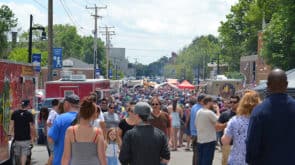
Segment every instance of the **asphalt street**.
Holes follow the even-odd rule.
[[[178,151],[172,151],[171,154],[171,159],[169,165],[191,165],[192,161],[192,151],[185,151],[184,148],[179,148]],[[45,165],[48,158],[48,154],[46,148],[46,146],[42,145],[35,145],[32,152],[32,165]],[[217,148],[215,151],[215,155],[213,165],[220,165],[221,163],[221,152],[218,147]]]

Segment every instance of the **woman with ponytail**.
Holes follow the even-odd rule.
[[[92,120],[96,117],[97,107],[92,101],[88,99],[84,99],[80,106],[80,111],[78,117],[78,123],[75,125],[68,128],[66,133],[65,140],[64,151],[62,159],[62,165],[106,165],[106,159],[104,141],[103,135],[99,129],[91,125]]]

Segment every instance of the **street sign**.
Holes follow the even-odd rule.
[[[62,67],[62,48],[53,48],[53,69],[63,68]]]
[[[97,79],[100,75],[100,70],[101,69],[97,68],[95,74]]]
[[[58,72],[57,74],[57,70],[54,70],[52,71],[52,75],[53,77],[57,76]]]
[[[36,72],[40,72],[41,70],[41,54],[32,54],[32,63],[34,67],[34,69]]]
[[[112,69],[109,69],[109,78],[112,78]]]

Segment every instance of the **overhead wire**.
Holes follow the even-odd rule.
[[[40,6],[45,9],[47,10],[48,8],[40,2],[36,0],[32,0],[34,1]]]
[[[92,13],[87,10],[84,9],[85,6],[87,6],[83,3],[79,1],[81,0],[74,0],[70,2],[77,4],[75,5],[81,6],[84,10],[82,11],[86,11],[89,15],[92,15]],[[81,25],[78,25],[85,30],[86,29],[87,31],[91,31],[93,30],[89,28]],[[81,1],[86,2],[84,0]],[[69,11],[69,10],[67,7],[68,11]]]
[[[72,23],[78,28],[76,29],[83,33],[85,33],[84,29],[83,31],[83,26],[79,26],[81,25],[77,23],[74,19],[70,11],[67,7],[65,3],[65,1],[61,0],[60,1],[60,2],[65,12],[69,18]]]

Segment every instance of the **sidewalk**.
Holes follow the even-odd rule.
[[[34,165],[45,165],[47,163],[48,157],[48,153],[45,145],[39,145],[35,144],[32,150],[32,159],[31,164]]]

